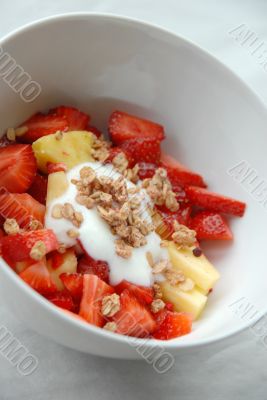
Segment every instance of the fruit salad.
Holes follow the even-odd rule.
[[[58,308],[84,323],[88,323],[117,334],[163,340],[173,339],[191,332],[193,321],[199,318],[219,277],[219,273],[203,253],[201,246],[202,240],[212,240],[215,247],[218,240],[232,240],[233,236],[227,220],[227,215],[243,217],[246,205],[240,201],[209,191],[204,178],[161,150],[161,144],[165,137],[163,125],[120,111],[114,111],[110,116],[105,137],[91,122],[90,116],[73,107],[59,106],[46,113],[36,113],[16,128],[9,128],[0,143],[0,249],[2,258],[24,282]]]

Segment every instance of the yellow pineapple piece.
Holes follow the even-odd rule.
[[[62,262],[60,266],[56,269],[52,269],[52,259],[50,258],[47,262],[47,266],[52,278],[56,285],[58,290],[63,290],[64,286],[60,278],[61,273],[73,273],[77,272],[77,259],[74,250],[70,249],[68,249],[65,253],[61,255],[62,257]]]
[[[66,164],[69,169],[81,163],[93,160],[91,156],[91,150],[93,139],[93,134],[86,131],[73,131],[62,133],[62,137],[60,139],[57,133],[44,136],[35,141],[32,146],[37,162],[38,168],[45,173],[47,172],[47,163],[50,162],[54,163],[63,162]]]
[[[48,179],[47,194],[46,205],[47,205],[57,198],[64,194],[64,193],[67,189],[69,184],[66,175],[64,171],[58,171],[60,172],[56,172],[49,174]]]
[[[204,308],[207,301],[207,297],[199,291],[196,287],[190,291],[182,291],[178,285],[173,286],[167,281],[165,281],[160,283],[161,290],[163,295],[163,300],[167,302],[171,302],[174,306],[175,311],[182,312],[187,312],[191,314],[194,320],[198,317]]]
[[[188,248],[178,249],[176,245],[172,241],[168,247],[170,259],[172,263],[174,269],[178,270],[183,272],[185,276],[193,280],[197,286],[201,289],[206,293],[212,288],[220,276],[219,273],[211,263],[207,259],[203,253],[200,257],[195,257],[192,252],[192,248]]]

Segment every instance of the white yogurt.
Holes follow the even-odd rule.
[[[54,205],[57,204],[71,203],[76,211],[80,211],[83,215],[84,220],[79,229],[75,227],[79,232],[79,239],[85,251],[95,259],[105,261],[109,264],[110,270],[110,284],[115,285],[125,279],[135,284],[147,286],[151,286],[154,280],[151,268],[148,263],[146,256],[147,251],[151,252],[155,261],[168,258],[168,254],[166,249],[160,247],[161,238],[155,232],[151,232],[146,238],[147,244],[141,247],[133,249],[132,255],[129,259],[125,259],[117,255],[115,251],[115,242],[116,237],[112,234],[108,225],[100,216],[95,207],[90,210],[76,202],[75,198],[77,194],[77,190],[75,185],[71,183],[71,179],[79,179],[79,172],[83,166],[87,166],[93,168],[96,172],[97,176],[105,175],[115,179],[122,175],[115,171],[111,164],[104,165],[97,162],[88,162],[77,166],[72,169],[66,174],[69,183],[69,187],[61,197],[57,198],[50,203],[46,210],[45,223],[47,228],[53,229],[60,243],[64,243],[68,247],[75,245],[78,239],[72,239],[67,235],[67,231],[74,228],[71,222],[64,219],[56,219],[52,217],[51,212]],[[144,211],[141,218],[152,221],[147,211],[147,203],[151,201],[145,191],[141,191],[144,196],[141,206]],[[128,180],[126,182],[128,188],[136,186]]]

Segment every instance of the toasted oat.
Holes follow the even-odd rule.
[[[184,225],[180,224],[176,221],[174,223],[174,227],[175,231],[172,235],[172,238],[175,243],[180,247],[189,247],[193,245],[196,241],[196,233],[195,231],[190,229]]]
[[[139,168],[138,164],[136,164],[132,169],[128,169],[124,171],[124,177],[134,183],[137,183],[139,179],[139,174],[138,176]]]
[[[41,229],[43,228],[43,224],[39,221],[35,219],[34,219],[32,220],[31,220],[27,228],[29,229],[27,230],[33,230],[31,231]]]
[[[148,263],[150,266],[152,268],[154,264],[154,261],[152,253],[149,251],[147,253],[146,251],[146,256]]]
[[[113,158],[112,163],[115,168],[120,172],[122,173],[127,169],[128,165],[128,161],[124,153],[122,151],[119,153]]]
[[[118,239],[116,240],[115,241],[115,248],[116,254],[123,258],[127,259],[131,257],[132,253],[132,247],[126,244],[125,241],[121,240],[122,239]]]
[[[7,131],[6,135],[8,140],[13,141],[17,140],[16,139],[16,135],[15,130],[14,128],[8,128]]]
[[[117,313],[120,309],[120,297],[118,294],[114,293],[114,294],[106,296],[102,299],[102,305],[101,309],[102,315],[103,315],[107,317],[111,317]]]
[[[166,269],[168,270],[164,271],[164,275],[171,285],[174,286],[181,283],[185,281],[185,277],[183,273],[181,271],[177,271],[173,269]]]
[[[154,313],[156,313],[165,308],[165,303],[160,299],[155,299],[151,304],[151,311]]]
[[[117,328],[117,324],[114,322],[108,322],[104,325],[103,329],[113,332],[115,332]]]
[[[174,212],[178,210],[179,208],[179,204],[176,199],[175,193],[170,190],[168,191],[167,191],[165,199],[165,204],[168,209],[172,212]]]
[[[22,126],[15,129],[16,138],[17,137],[23,136],[28,130],[28,127],[26,126]]]
[[[82,213],[80,212],[74,211],[74,213],[73,217],[71,221],[76,227],[80,227],[80,226],[84,219]]]
[[[71,229],[67,231],[67,235],[71,238],[75,238],[74,239],[78,237],[79,237],[80,234],[79,231],[78,231],[74,229]]]
[[[165,259],[163,260],[161,260],[153,265],[152,270],[153,274],[157,274],[162,273],[168,269],[172,268],[171,267],[171,264],[169,260]]]
[[[191,291],[194,287],[195,286],[194,282],[190,278],[186,278],[184,282],[179,283],[179,288],[183,291],[188,292],[186,291]]]
[[[91,155],[93,156],[95,160],[102,162],[106,161],[109,155],[109,153],[108,149],[107,149],[103,147],[103,148],[96,149],[92,149],[91,151]]]
[[[62,243],[60,243],[58,249],[57,250],[60,254],[64,254],[66,251],[66,245]]]
[[[37,241],[32,248],[30,252],[30,257],[35,260],[37,261],[42,259],[45,256],[46,252],[46,246],[44,242],[42,241]]]
[[[96,178],[96,174],[94,170],[90,167],[83,167],[80,171],[80,176],[82,180],[84,180],[83,184],[89,184],[93,182]]]
[[[74,209],[71,203],[65,203],[62,208],[61,213],[63,218],[70,220],[72,220],[74,215]]]
[[[63,132],[59,130],[57,131],[56,131],[55,135],[55,139],[58,140],[58,141],[63,139]]]
[[[3,226],[4,230],[5,231],[7,235],[12,235],[20,232],[20,228],[16,220],[17,219],[6,219]]]
[[[161,299],[163,295],[162,294],[161,288],[159,284],[158,283],[154,283],[153,288],[154,293],[154,297],[157,299]]]
[[[62,214],[63,209],[63,205],[59,204],[55,204],[52,209],[52,217],[56,219],[59,219],[63,217],[63,212]]]

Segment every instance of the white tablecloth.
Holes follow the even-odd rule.
[[[174,367],[166,374],[158,375],[151,366],[145,362],[124,361],[104,359],[82,354],[58,345],[34,333],[10,314],[5,305],[5,300],[1,298],[0,315],[0,325],[5,327],[33,354],[38,358],[38,367],[30,376],[22,376],[7,359],[0,354],[0,400],[18,399],[23,400],[74,400],[113,400],[120,398],[131,399],[181,399],[186,400],[201,399],[245,399],[262,400],[266,398],[267,383],[266,379],[267,349],[257,337],[249,330],[235,337],[211,347],[195,350],[193,354],[177,357]],[[169,29],[194,41],[211,52],[234,70],[242,78],[267,102],[267,67],[264,62],[267,39],[267,2],[263,0],[163,0],[16,0],[0,0],[0,32],[1,36],[26,23],[50,15],[76,11],[89,11],[115,13],[149,21]],[[239,31],[249,31],[253,32],[259,43],[263,42],[260,52],[253,53],[245,41],[241,46],[241,39],[235,40]]]

